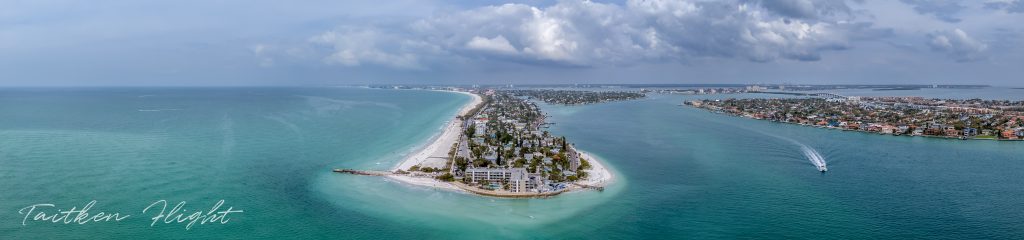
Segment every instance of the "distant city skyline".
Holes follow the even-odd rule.
[[[391,1],[386,4],[375,1],[308,1],[303,3],[258,1],[180,1],[0,1],[0,86],[209,86],[399,84],[941,84],[977,84],[999,86],[1024,86],[1024,46],[1024,0],[943,1],[819,0],[737,0],[715,1],[691,0],[565,1]]]

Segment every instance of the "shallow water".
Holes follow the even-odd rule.
[[[647,99],[583,106],[542,106],[556,123],[549,131],[566,136],[580,148],[603,158],[618,178],[605,192],[578,192],[547,199],[496,199],[396,183],[381,178],[333,174],[331,168],[387,169],[436,133],[470,97],[442,92],[328,88],[112,88],[108,89],[0,89],[0,203],[0,239],[73,238],[104,235],[153,238],[216,238],[246,236],[272,238],[613,238],[956,238],[1024,238],[1024,180],[1015,176],[1024,169],[1024,146],[1019,142],[966,141],[886,136],[803,127],[720,115],[677,105],[684,100],[697,97],[733,97],[750,95],[710,96],[654,95]],[[205,209],[218,199],[244,212],[225,224],[195,226],[187,232],[181,224],[151,224],[139,211],[155,200],[187,201]],[[82,205],[95,198],[98,209],[116,210],[137,215],[122,222],[73,225],[34,223],[22,227],[18,209],[34,203],[50,202],[62,206]],[[830,171],[821,175],[801,149],[801,143],[821,154]]]

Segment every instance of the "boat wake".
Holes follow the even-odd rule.
[[[801,146],[800,147],[804,154],[811,163],[815,165],[820,172],[824,172],[828,171],[826,162],[822,156],[814,149],[802,144],[797,143]]]
[[[772,134],[765,133],[763,134],[784,140],[799,146],[803,154],[817,169],[819,171],[823,173],[828,171],[827,163],[822,155],[813,148],[807,145],[795,140],[785,137]]]
[[[768,136],[784,140],[799,146],[804,155],[817,169],[819,171],[823,173],[828,171],[827,163],[822,155],[813,148],[793,139],[778,135],[769,133],[756,129],[749,128],[744,126],[740,126],[738,127],[743,128]],[[789,155],[788,151],[786,154]]]

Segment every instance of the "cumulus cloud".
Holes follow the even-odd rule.
[[[329,31],[311,38],[310,42],[331,47],[332,52],[323,60],[327,63],[348,66],[358,66],[367,63],[403,69],[424,69],[418,59],[417,55],[407,50],[413,46],[414,42],[372,29],[343,28],[338,30]]]
[[[434,15],[416,20],[398,28],[344,26],[312,38],[311,42],[329,47],[330,54],[324,58],[326,62],[348,66],[371,64],[410,69],[422,69],[421,58],[451,59],[484,57],[491,60],[576,66],[625,65],[641,62],[684,61],[689,58],[737,58],[760,62],[781,60],[818,61],[823,51],[847,49],[851,41],[878,31],[865,22],[855,22],[845,2],[830,0],[794,0],[762,1],[742,0],[720,1],[678,0],[629,0],[622,4],[615,4],[568,0],[543,8],[522,4],[509,4],[482,7]]]
[[[964,62],[980,60],[985,58],[985,53],[988,47],[986,44],[972,38],[965,32],[960,29],[955,29],[950,31],[940,31],[929,34],[930,40],[929,44],[933,50],[945,53],[960,62]]]
[[[483,51],[490,52],[505,54],[515,54],[519,51],[513,46],[510,43],[505,37],[500,35],[491,39],[480,37],[475,37],[470,40],[466,45],[467,48],[472,49]]]

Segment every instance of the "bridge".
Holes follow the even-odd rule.
[[[842,95],[830,93],[814,93],[809,95],[819,97],[826,98],[838,98],[845,99],[848,97]]]

